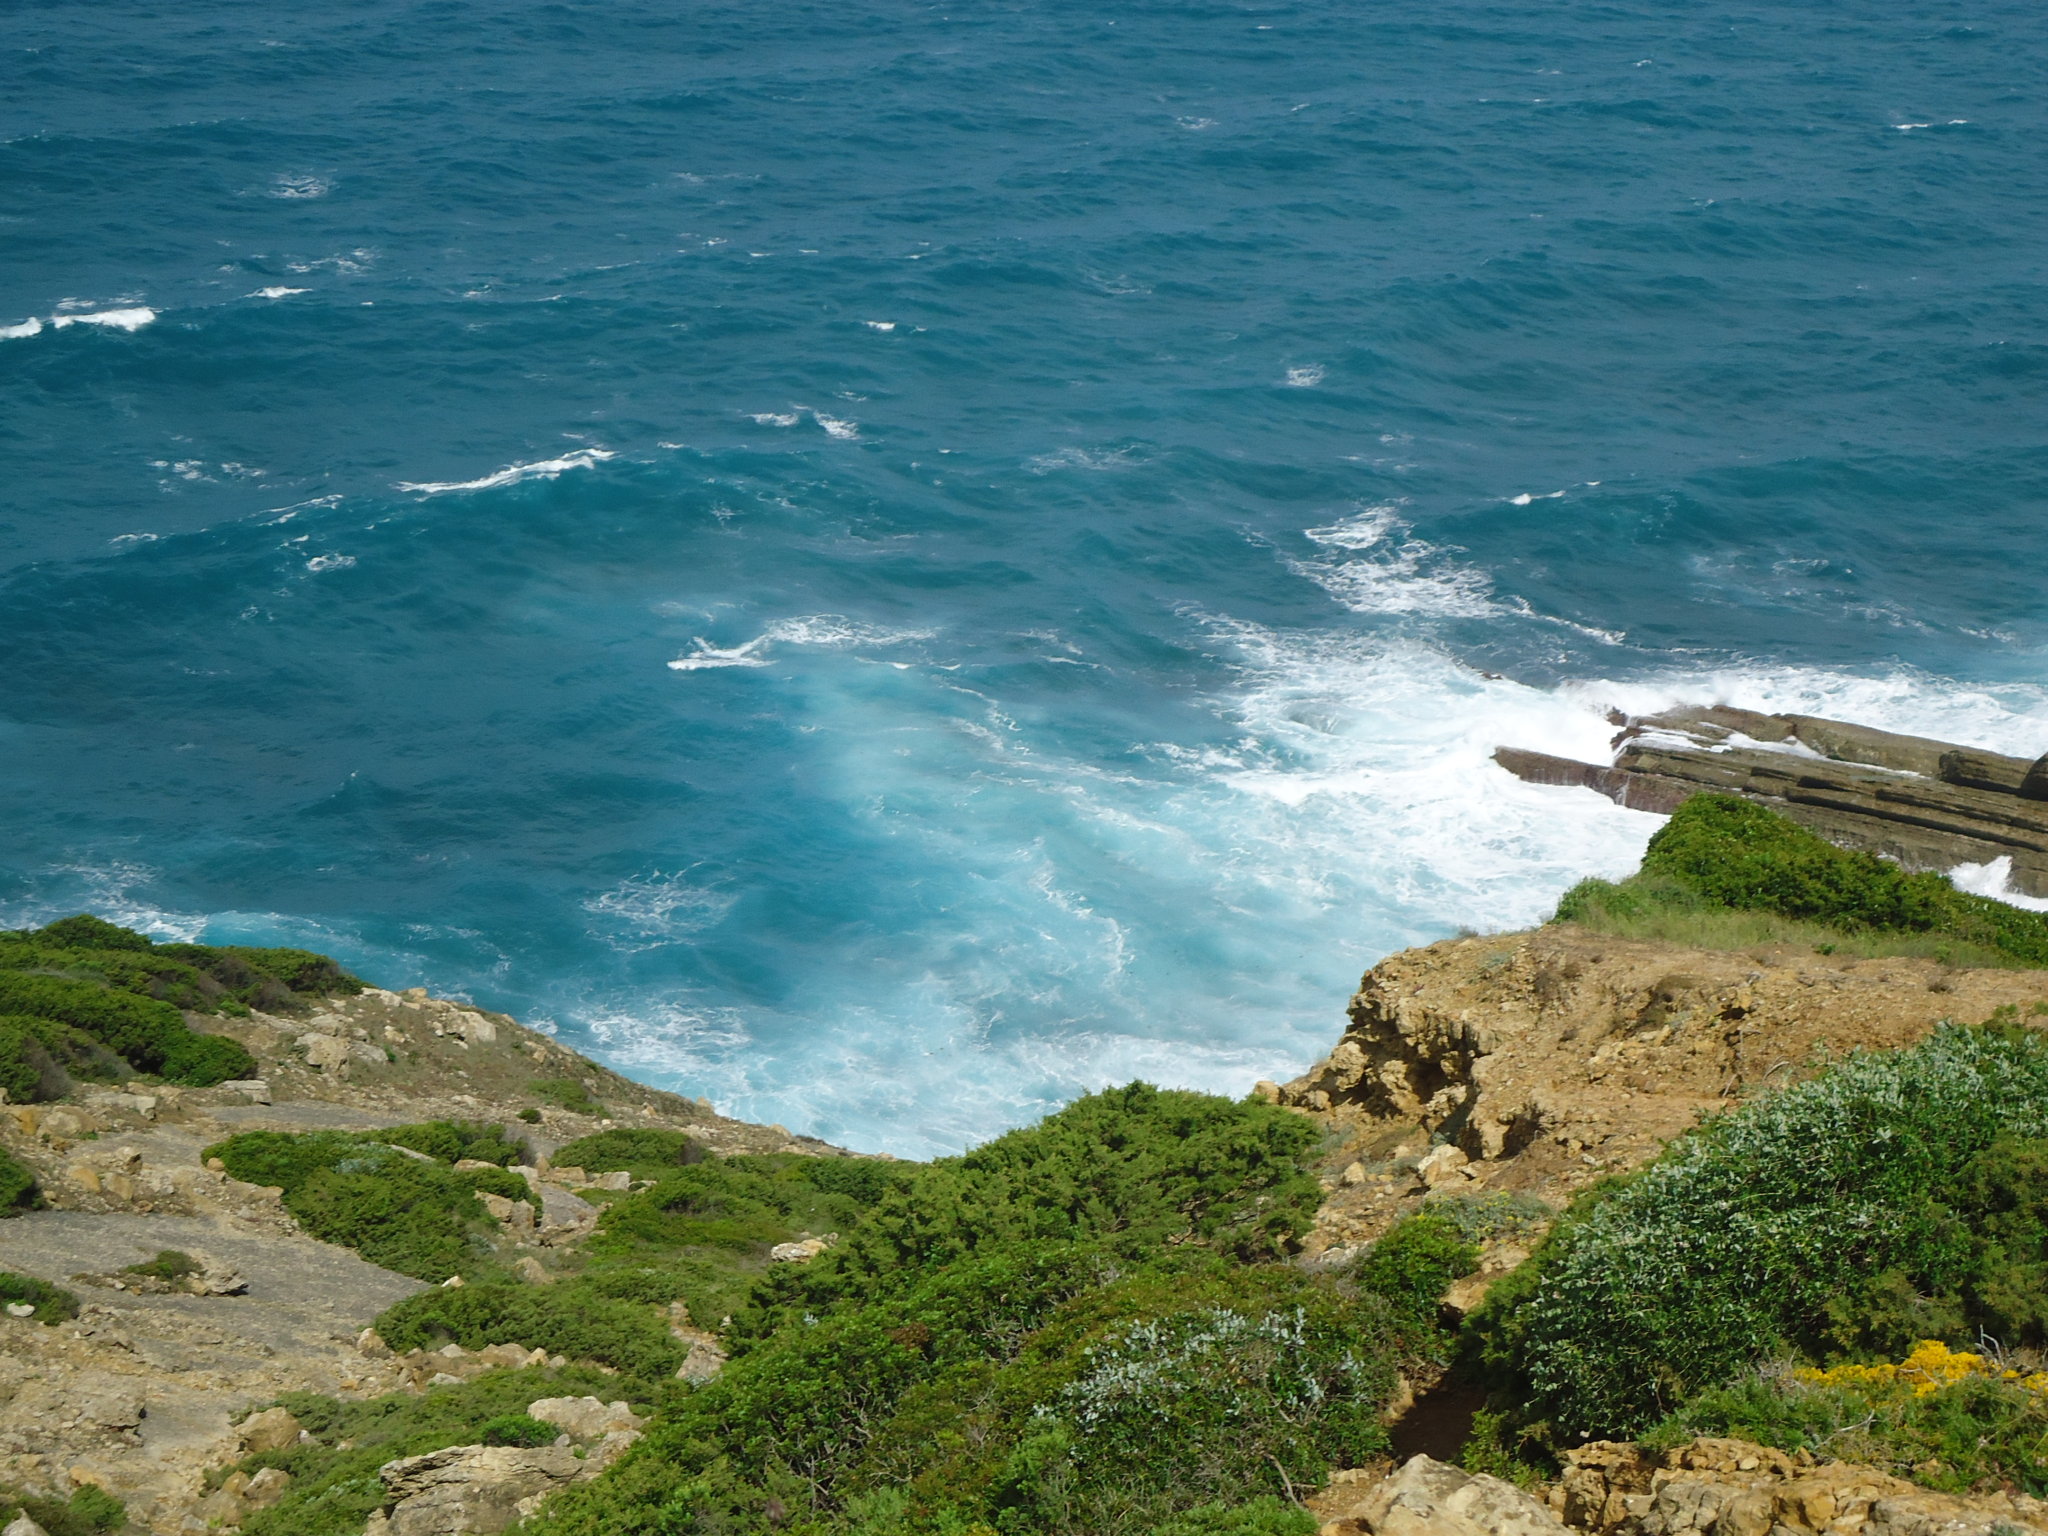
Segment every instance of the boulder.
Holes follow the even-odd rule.
[[[1484,1474],[1469,1473],[1419,1454],[1376,1485],[1349,1485],[1342,1509],[1318,1500],[1317,1511],[1339,1530],[1367,1531],[1373,1536],[1571,1536],[1567,1529],[1542,1502],[1501,1480]]]
[[[297,1443],[302,1431],[300,1423],[286,1408],[274,1407],[252,1415],[241,1422],[238,1432],[243,1454],[248,1455],[281,1450]]]
[[[262,1079],[226,1080],[218,1085],[219,1089],[236,1094],[253,1103],[269,1105],[272,1101],[271,1089],[267,1081]]]
[[[592,1396],[548,1398],[534,1401],[526,1410],[531,1418],[556,1426],[577,1439],[597,1439],[617,1432],[642,1430],[645,1421],[633,1413],[623,1400],[607,1404]]]
[[[18,1515],[0,1531],[0,1536],[48,1536],[42,1528],[24,1513]]]
[[[373,1521],[370,1530],[383,1529],[390,1536],[494,1536],[536,1506],[526,1503],[580,1477],[586,1464],[565,1447],[490,1447],[476,1445],[454,1447],[388,1462],[378,1472],[386,1493],[382,1521]]]
[[[769,1259],[776,1262],[808,1262],[829,1248],[836,1239],[837,1234],[828,1234],[822,1237],[815,1237],[774,1245],[770,1250]]]

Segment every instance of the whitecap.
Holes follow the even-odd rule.
[[[135,306],[87,313],[69,313],[53,316],[49,323],[60,330],[79,323],[132,332],[155,321],[159,314],[149,307]]]
[[[315,199],[324,196],[331,190],[332,181],[312,174],[281,174],[273,177],[268,196],[289,200]]]
[[[1390,505],[1365,508],[1352,517],[1325,527],[1304,530],[1304,536],[1317,545],[1354,554],[1355,558],[1286,561],[1290,568],[1321,586],[1347,608],[1359,613],[1440,617],[1485,617],[1502,611],[1492,595],[1492,579],[1484,572],[1457,562],[1445,549],[1408,535],[1411,528]]]
[[[322,572],[330,570],[351,568],[357,564],[356,557],[342,554],[331,554],[313,557],[306,561],[306,569],[312,572]]]
[[[892,629],[829,613],[795,617],[772,622],[756,638],[731,648],[715,647],[702,637],[693,637],[694,652],[665,663],[670,670],[690,671],[730,667],[763,667],[773,664],[769,649],[778,643],[830,649],[854,649],[910,643],[931,638],[937,632],[929,629]]]
[[[1075,469],[1100,472],[1126,468],[1133,462],[1138,449],[1129,446],[1112,450],[1093,450],[1077,447],[1068,447],[1027,459],[1025,467],[1029,472],[1040,475],[1067,469]]]
[[[1286,371],[1284,383],[1286,387],[1299,388],[1310,388],[1321,384],[1326,376],[1326,371],[1322,365],[1308,365],[1289,367]]]
[[[16,339],[29,337],[39,334],[44,327],[40,318],[31,317],[19,324],[4,326],[0,326],[0,339]]]
[[[265,287],[245,296],[252,298],[261,298],[269,300],[276,300],[309,292],[309,289],[276,285]]]
[[[782,413],[770,412],[752,414],[750,419],[759,424],[786,428],[796,426],[801,419],[800,413],[794,412]]]
[[[862,322],[867,328],[884,333],[893,332],[897,327],[897,323],[892,321],[885,321],[867,320]]]
[[[735,894],[692,883],[685,872],[655,873],[628,880],[583,902],[584,910],[602,921],[595,931],[604,942],[621,952],[632,953],[678,943],[719,924],[738,901]]]
[[[588,468],[617,456],[613,451],[600,448],[584,448],[554,459],[513,465],[472,481],[462,482],[400,482],[395,488],[400,491],[422,494],[435,494],[492,489],[532,479],[552,479],[569,470]]]
[[[811,414],[816,423],[831,437],[842,440],[854,440],[858,438],[859,432],[858,424],[848,420],[833,417],[812,409]]]

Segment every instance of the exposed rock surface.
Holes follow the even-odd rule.
[[[238,1038],[259,1061],[260,1076],[204,1090],[154,1087],[144,1094],[84,1086],[65,1104],[0,1105],[0,1146],[33,1167],[53,1208],[0,1222],[0,1264],[70,1288],[85,1303],[77,1320],[53,1327],[0,1314],[0,1481],[60,1497],[85,1480],[108,1487],[143,1528],[186,1536],[230,1526],[284,1492],[276,1480],[242,1479],[208,1493],[204,1473],[241,1457],[285,1428],[268,1414],[235,1420],[288,1389],[358,1397],[464,1379],[493,1368],[536,1362],[514,1346],[394,1356],[369,1328],[378,1313],[422,1285],[301,1234],[274,1190],[236,1182],[203,1162],[203,1148],[239,1130],[362,1130],[434,1119],[495,1120],[533,1145],[535,1202],[485,1199],[520,1274],[541,1283],[595,1224],[601,1200],[631,1185],[616,1170],[553,1169],[547,1155],[568,1140],[617,1125],[685,1130],[716,1152],[833,1152],[823,1143],[719,1116],[706,1104],[631,1083],[507,1018],[427,996],[370,989],[357,998],[327,1000],[306,1018],[192,1016],[193,1027]],[[535,1080],[574,1079],[603,1107],[593,1115],[542,1105],[538,1125],[518,1120]],[[122,1273],[170,1248],[201,1261],[200,1272],[179,1282]],[[700,1379],[723,1358],[710,1337],[690,1358]],[[602,1443],[574,1462],[579,1470],[602,1464]]]
[[[1659,1454],[1626,1444],[1597,1443],[1568,1454],[1565,1475],[1540,1498],[1489,1476],[1478,1475],[1417,1455],[1383,1478],[1339,1472],[1306,1506],[1322,1520],[1321,1536],[1712,1536],[2048,1536],[2048,1502],[2001,1493],[1961,1497],[1933,1493],[1871,1467],[1787,1454],[1738,1440],[1700,1439]]]
[[[1530,782],[1590,787],[1631,808],[1667,814],[1693,794],[1709,790],[1755,798],[1839,844],[1883,854],[1912,868],[1942,870],[2009,857],[2011,888],[2035,896],[2048,896],[2048,755],[2030,760],[1803,715],[1773,715],[1721,706],[1682,708],[1643,718],[1616,716],[1618,754],[1611,765],[1589,764],[1506,746],[1494,754],[1501,766]]]
[[[1492,1189],[1532,1193],[1555,1204],[1600,1175],[1638,1165],[1705,1111],[1727,1106],[1748,1089],[1808,1074],[1825,1052],[1909,1046],[1946,1017],[1978,1022],[2005,1005],[2048,1008],[2048,971],[1953,969],[1922,959],[1825,956],[1792,946],[1710,951],[1610,937],[1566,924],[1528,932],[1448,941],[1394,955],[1368,972],[1350,1006],[1350,1025],[1332,1053],[1298,1080],[1263,1090],[1271,1097],[1325,1118],[1337,1133],[1324,1164],[1328,1188],[1311,1247],[1343,1249],[1377,1234],[1431,1191]]]

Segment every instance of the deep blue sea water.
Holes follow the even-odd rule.
[[[1521,786],[1486,763],[1497,741],[1597,756],[1607,707],[1702,697],[1819,710],[2031,754],[2048,749],[2048,28],[2037,3],[1161,3],[565,3],[24,0],[0,10],[0,794],[0,921],[31,922],[87,906],[168,934],[317,946],[391,986],[421,983],[519,1013],[638,1076],[853,1145],[916,1154],[955,1148],[1130,1075],[1238,1093],[1325,1050],[1361,969],[1404,944],[1535,919],[1579,875],[1630,868],[1655,821],[1579,792]]]

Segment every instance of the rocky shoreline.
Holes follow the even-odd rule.
[[[1629,808],[1667,814],[1695,794],[1714,791],[1757,800],[1840,845],[1875,852],[1913,869],[1938,870],[2010,859],[2010,889],[2032,897],[2048,897],[2048,754],[2029,760],[1812,716],[1764,713],[1719,705],[1683,707],[1643,717],[1609,716],[1619,728],[1611,764],[1591,764],[1509,746],[1497,748],[1494,761],[1527,782],[1590,788]]]

